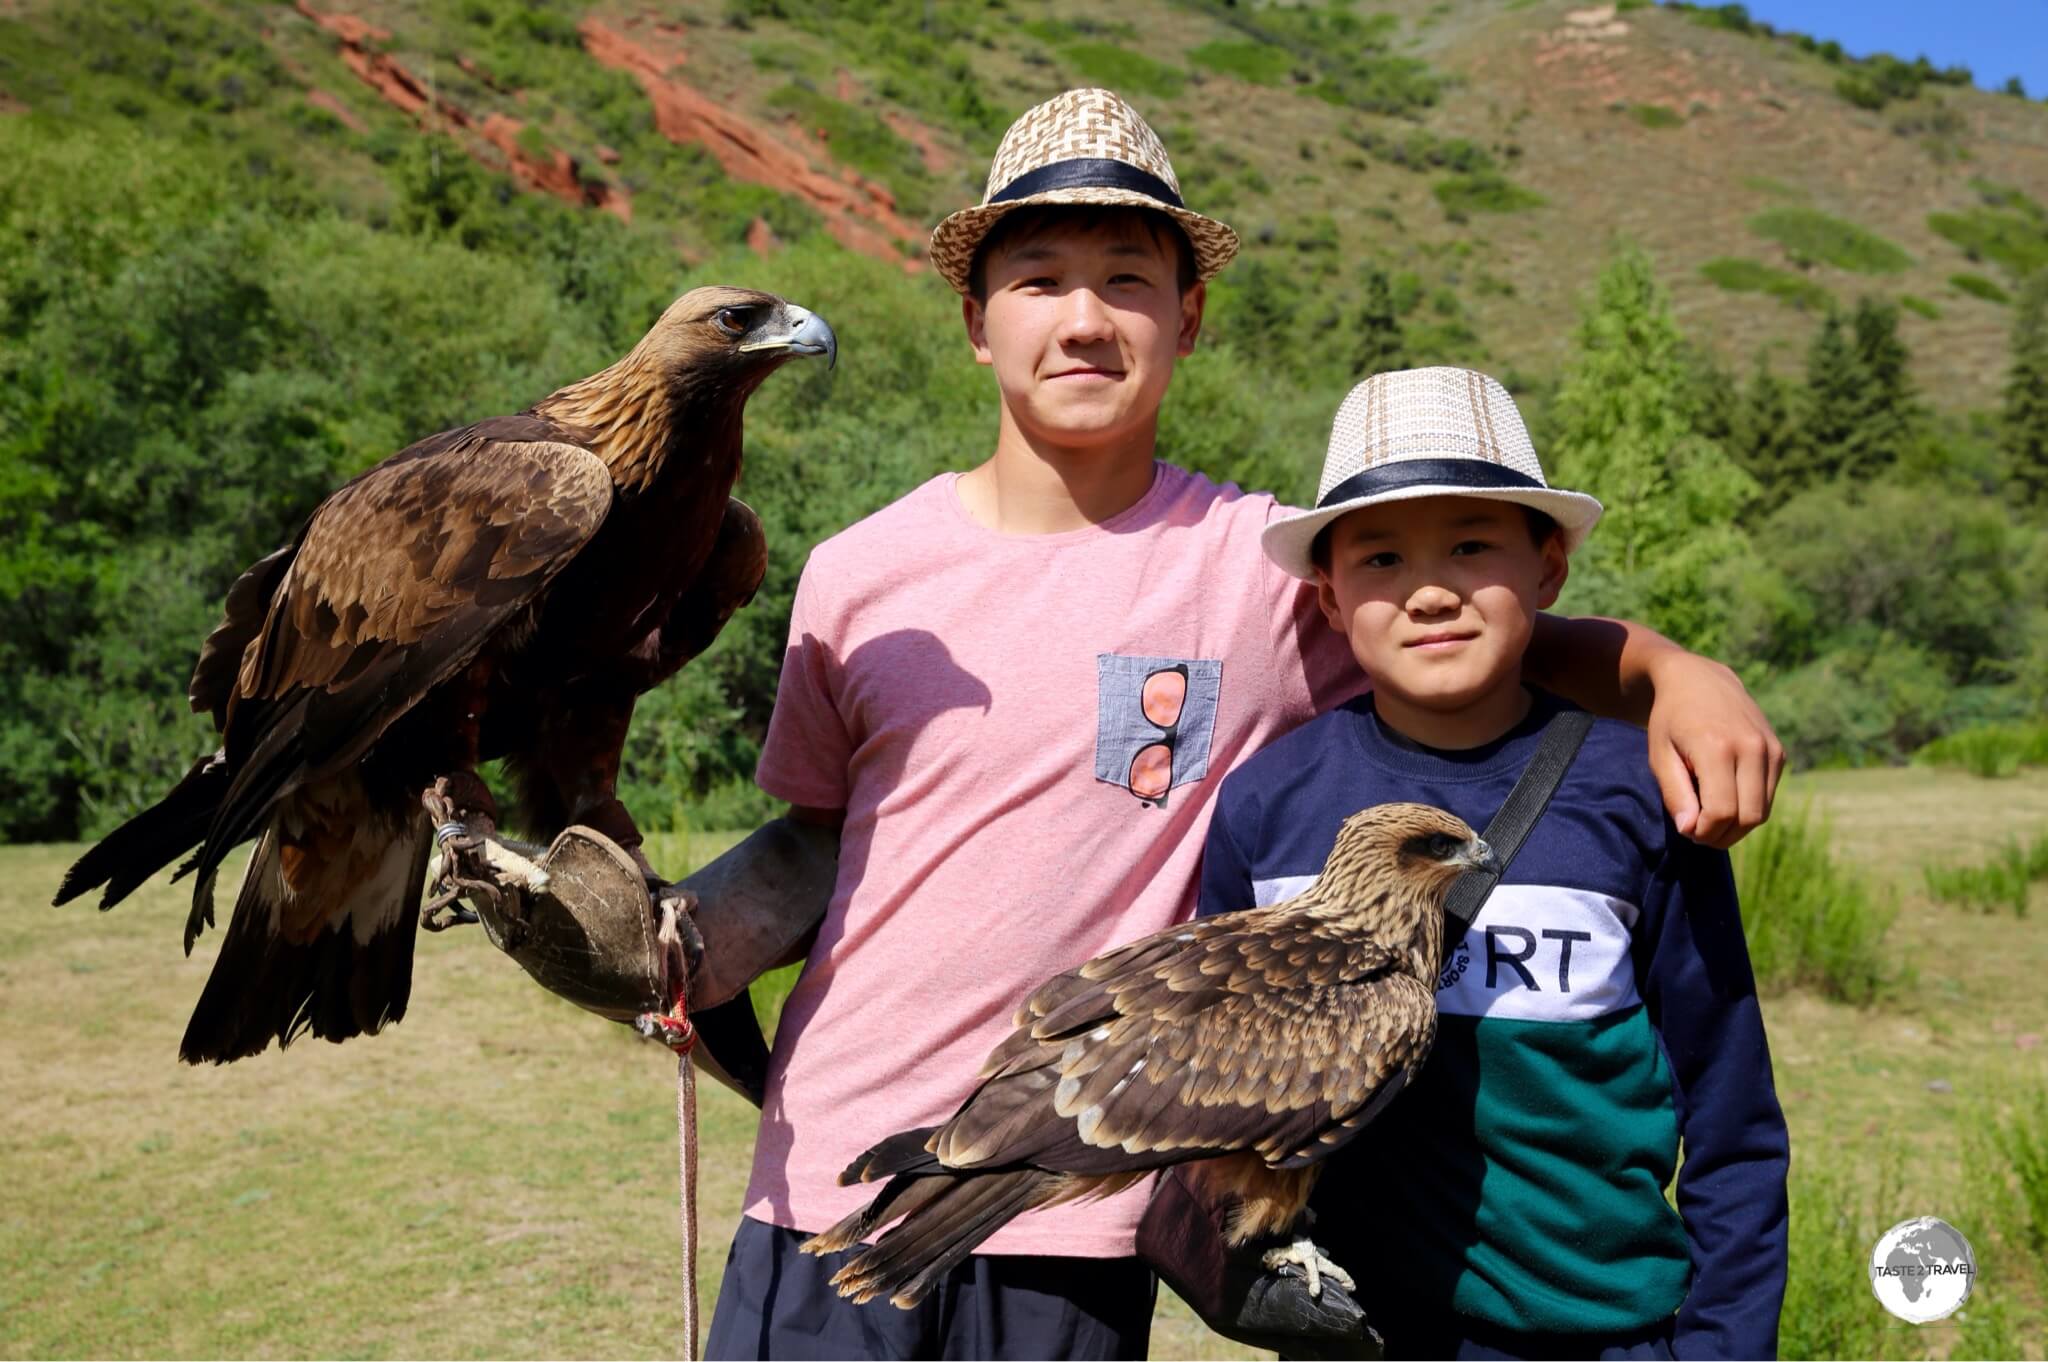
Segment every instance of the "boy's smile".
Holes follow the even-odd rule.
[[[1433,496],[1358,508],[1331,523],[1327,557],[1317,571],[1319,601],[1330,625],[1345,635],[1357,660],[1373,680],[1378,712],[1392,728],[1425,745],[1453,749],[1486,743],[1506,732],[1526,712],[1528,697],[1521,685],[1521,667],[1537,611],[1554,603],[1567,572],[1564,550],[1555,533],[1538,546],[1521,505],[1481,498]]]
[[[1049,451],[1142,449],[1148,463],[1157,416],[1177,358],[1191,353],[1200,325],[1204,289],[1199,285],[1181,294],[1174,248],[1134,221],[1127,231],[1055,229],[991,252],[986,260],[986,302],[964,299],[965,318],[978,361],[993,367],[1004,399],[1004,422],[1033,446]]]

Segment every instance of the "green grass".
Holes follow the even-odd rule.
[[[2043,833],[2024,846],[2012,837],[1989,859],[1974,865],[1928,865],[1924,877],[1929,895],[1940,901],[1965,905],[1987,913],[2009,908],[2015,917],[2027,916],[2032,883],[2048,878],[2048,833]]]
[[[1662,104],[1637,104],[1629,107],[1630,116],[1638,123],[1647,128],[1659,130],[1682,127],[1687,121],[1684,115],[1676,110]]]
[[[1512,183],[1496,172],[1480,171],[1449,176],[1439,180],[1432,186],[1432,191],[1450,218],[1460,220],[1475,212],[1509,214],[1541,206],[1547,202],[1543,195]]]
[[[2010,295],[1995,282],[1981,275],[1970,273],[1959,273],[1949,276],[1948,283],[1959,291],[1982,300],[2003,306],[2011,303]]]
[[[1179,94],[1185,83],[1185,73],[1143,54],[1106,42],[1081,42],[1062,48],[1060,53],[1091,82],[1126,93],[1168,98]]]
[[[770,107],[793,114],[805,135],[825,134],[827,150],[833,158],[887,184],[895,193],[901,210],[914,217],[928,213],[932,186],[918,150],[876,114],[823,94],[801,83],[790,83],[772,92],[766,101]]]
[[[0,1131],[0,1354],[24,1356],[667,1356],[681,1344],[675,1283],[673,1069],[666,1053],[539,991],[472,931],[421,938],[410,1015],[382,1035],[336,1047],[311,1041],[221,1069],[176,1065],[175,1041],[218,946],[212,932],[187,961],[176,947],[184,888],[158,879],[112,914],[47,908],[46,896],[77,847],[0,847],[0,984],[10,1004],[0,1063],[8,1075],[9,1120]],[[1923,961],[1918,988],[1874,1010],[1798,989],[1765,997],[1776,1084],[1793,1136],[1791,1281],[1781,1343],[1783,1356],[1902,1356],[1939,1337],[1944,1356],[2039,1356],[2048,1339],[2039,1264],[2048,1254],[2048,1117],[2039,1110],[2040,1056],[2014,1039],[2048,1031],[2048,922],[1926,911],[1916,868],[1936,848],[1992,849],[2001,818],[2048,818],[2048,771],[1993,785],[1938,767],[1797,776],[1783,806],[1809,798],[1834,828],[1838,854],[1905,897],[1889,948]],[[1899,1218],[1931,1212],[1960,1227],[1980,1253],[1979,1289],[1956,1335],[1910,1332],[1876,1311],[1863,1265],[1876,1234]],[[700,1085],[700,1286],[709,1313],[749,1167],[756,1114],[716,1084]],[[1161,1296],[1150,1351],[1158,1357],[1253,1357],[1201,1330],[1171,1295]],[[651,837],[650,856],[676,874],[722,849],[730,834]],[[1969,1140],[1986,1147],[1984,1190],[1959,1175]]]
[[[1971,260],[1990,260],[2007,270],[2016,281],[2048,264],[2048,211],[2023,191],[1979,177],[1970,182],[1984,201],[1961,213],[1933,213],[1927,219],[1929,228],[1962,249]]]
[[[1833,835],[1824,817],[1816,822],[1808,809],[1780,808],[1769,823],[1739,846],[1734,861],[1752,964],[1760,987],[1771,991],[1803,986],[1848,1003],[1869,1005],[1904,981],[1884,941],[1897,911],[1894,903],[1835,855]]]
[[[1911,256],[1891,242],[1855,224],[1809,208],[1781,205],[1750,218],[1750,230],[1781,245],[1796,258],[1823,262],[1851,272],[1869,274],[1899,273],[1914,264]]]
[[[1264,86],[1278,86],[1287,80],[1295,66],[1294,59],[1285,49],[1263,43],[1222,41],[1212,41],[1190,50],[1187,55],[1190,62],[1202,68]]]
[[[1828,289],[1802,276],[1749,258],[1723,257],[1700,266],[1702,275],[1718,286],[1729,291],[1766,293],[1798,309],[1823,311],[1834,298]]]
[[[1923,298],[1909,294],[1901,294],[1898,301],[1902,308],[1928,320],[1940,320],[1943,314],[1937,305]]]

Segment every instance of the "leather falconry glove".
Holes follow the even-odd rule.
[[[503,875],[507,890],[494,902],[480,895],[473,902],[491,941],[545,988],[594,1013],[623,1022],[670,1007],[679,971],[699,1041],[692,1052],[703,1070],[761,1105],[769,1051],[754,1015],[747,986],[761,974],[803,957],[829,902],[836,878],[838,831],[783,818],[768,823],[677,885],[683,895],[665,894],[658,905],[634,859],[610,839],[588,828],[572,827],[561,834],[538,865],[539,876]]]

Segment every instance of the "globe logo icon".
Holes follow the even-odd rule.
[[[1963,1305],[1970,1295],[1976,1270],[1970,1244],[1955,1228],[1935,1217],[1921,1217],[1900,1222],[1883,1233],[1872,1250],[1870,1271],[1873,1293],[1888,1312],[1911,1323],[1924,1324],[1944,1319]]]

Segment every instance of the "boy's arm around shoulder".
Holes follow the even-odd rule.
[[[1647,729],[1651,764],[1672,820],[1680,832],[1703,845],[1725,849],[1766,820],[1786,760],[1782,743],[1735,673],[1725,665],[1690,652],[1644,626],[1625,621],[1541,615],[1525,659],[1525,677],[1603,717],[1621,719]]]
[[[1671,1066],[1684,1161],[1677,1179],[1677,1204],[1690,1244],[1695,1275],[1676,1320],[1672,1352],[1682,1358],[1773,1358],[1786,1280],[1788,1135],[1774,1086],[1769,1053],[1727,855],[1679,837],[1667,827],[1668,844],[1645,897],[1643,995]]]

